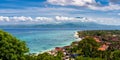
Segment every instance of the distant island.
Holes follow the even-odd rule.
[[[40,54],[29,54],[29,53],[26,53],[28,50],[27,50],[27,47],[24,46],[25,44],[21,42],[21,43],[19,43],[20,42],[19,40],[15,40],[16,38],[15,37],[13,41],[15,40],[15,41],[17,41],[18,44],[16,44],[16,46],[14,47],[14,49],[13,49],[13,47],[11,47],[9,48],[10,49],[10,51],[16,51],[19,52],[19,54],[16,53],[16,55],[14,53],[12,53],[8,55],[8,53],[10,53],[10,52],[1,52],[1,49],[4,49],[4,48],[2,48],[3,46],[0,47],[0,52],[1,54],[5,54],[6,53],[6,55],[0,55],[0,58],[1,60],[5,60],[6,59],[6,60],[13,60],[13,57],[16,60],[22,59],[22,60],[120,60],[120,30],[85,30],[85,31],[77,31],[76,35],[78,36],[78,38],[80,38],[81,39],[73,42],[69,46],[64,46],[64,47],[55,47],[55,49],[50,51],[52,51],[44,52],[44,53],[40,53]],[[13,46],[11,45],[11,42],[13,38],[12,38],[11,34],[10,37],[8,37],[10,35],[6,33],[6,32],[0,31],[0,44],[4,43],[9,44],[10,46]],[[14,50],[15,49],[15,47],[17,47],[17,49],[19,49],[20,50],[20,52],[18,50]],[[22,48],[22,46],[24,47],[24,49],[19,49],[19,48]],[[11,38],[10,42],[8,39]],[[22,52],[22,55],[19,55]],[[4,46],[8,46],[8,45],[4,45]],[[4,38],[1,38],[1,37],[4,37]],[[3,41],[6,41],[6,42],[3,42]],[[14,42],[12,42],[13,44]],[[21,45],[22,43],[23,45]],[[19,47],[21,45],[21,47]],[[13,50],[11,50],[12,48]],[[2,51],[4,51],[4,50],[2,50]],[[25,54],[23,55],[23,53]],[[8,47],[5,47],[8,48]],[[8,36],[6,37],[6,36]],[[6,57],[8,57],[6,58]],[[61,37],[62,38],[62,37]],[[7,39],[6,39],[7,38]],[[26,50],[25,49],[26,49]],[[6,50],[7,51],[7,50]],[[8,56],[7,55],[8,55]],[[4,58],[5,58],[5,59]]]

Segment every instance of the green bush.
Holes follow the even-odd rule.
[[[5,60],[25,60],[25,56],[24,58],[25,52],[26,54],[29,50],[26,46],[26,45],[24,41],[20,41],[20,40],[14,37],[10,34],[1,30],[0,31],[0,59]]]

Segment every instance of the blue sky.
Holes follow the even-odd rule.
[[[40,23],[37,22],[33,22],[35,23],[39,23],[37,24],[42,23],[44,22],[42,21],[50,23],[55,22],[50,20],[55,19],[56,19],[56,16],[59,16],[59,20],[67,20],[67,18],[69,22],[70,18],[79,17],[84,17],[88,18],[88,21],[93,21],[97,23],[113,25],[120,25],[120,0],[0,0],[0,24],[10,24],[8,23],[12,24],[15,23],[20,24],[18,23],[30,23],[28,24],[32,23],[30,21],[34,20],[38,21],[35,19],[39,17],[39,22]],[[19,20],[20,20],[20,21],[16,21]],[[72,21],[74,21],[73,19]],[[61,16],[63,17],[60,17]],[[22,22],[21,21],[22,20]]]

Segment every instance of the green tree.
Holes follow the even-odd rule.
[[[63,54],[62,52],[57,52],[57,56],[54,56],[47,53],[43,53],[38,55],[37,58],[37,60],[62,60]]]
[[[10,34],[1,30],[0,31],[0,59],[5,60],[25,60],[25,56],[24,58],[26,52],[30,51],[29,50],[26,46],[26,45],[24,41],[20,41],[20,40],[14,37]]]
[[[58,51],[57,54],[56,58],[60,60],[62,60],[62,57],[65,55],[60,51]]]
[[[70,50],[76,52],[78,54],[82,55],[86,57],[96,57],[97,54],[96,54],[98,47],[99,49],[100,44],[96,42],[93,38],[89,37],[84,39],[78,43],[78,46],[75,46]]]
[[[111,52],[110,56],[111,60],[120,60],[120,50],[116,50],[112,52]]]
[[[75,58],[75,60],[105,60],[101,58],[96,58],[86,57],[78,56],[80,57]]]
[[[39,54],[37,57],[37,60],[56,60],[55,57],[47,53],[41,53],[43,54]]]

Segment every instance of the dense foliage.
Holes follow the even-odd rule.
[[[52,55],[46,52],[47,53],[37,54],[39,55],[35,54],[29,54],[27,52],[28,52],[28,48],[26,46],[25,42],[19,40],[8,33],[6,32],[0,31],[0,60],[63,60],[63,57],[68,56],[69,56],[70,59],[81,60],[120,60],[120,31],[118,30],[94,30],[92,31],[79,31],[78,34],[79,37],[84,38],[80,41],[77,41],[72,43],[70,46],[70,48],[65,49],[65,52],[67,52],[67,55],[63,54],[63,51],[60,51],[56,52],[56,55]],[[109,46],[104,50],[102,51],[98,49],[103,45]],[[100,41],[101,42],[97,42],[95,38],[99,39]],[[26,54],[24,53],[26,53],[28,54]]]
[[[57,52],[57,56],[54,56],[47,53],[38,54],[38,55],[31,54],[26,56],[26,60],[62,60],[62,58],[63,54],[61,52]]]
[[[96,56],[98,60],[120,60],[120,31],[118,30],[94,30],[92,31],[79,31],[78,33],[79,37],[83,38],[83,40],[79,42],[78,41],[78,45],[75,45],[75,43],[72,43],[73,48],[69,49],[70,53],[73,54],[77,54],[80,55],[76,57],[76,60],[83,60],[81,59],[86,60],[90,60],[88,59],[92,60],[92,59],[96,60]],[[98,50],[98,48],[99,48],[103,45],[107,45],[108,47],[106,50],[102,51]],[[100,41],[101,42],[96,42],[96,39],[95,41],[94,37],[99,39]]]
[[[97,43],[94,39],[89,37],[90,38],[86,38],[79,42],[77,46],[73,46],[73,47],[74,48],[70,49],[72,53],[76,53],[75,52],[78,54],[83,55],[86,57],[96,57],[95,54],[97,53],[92,51],[97,51],[97,50],[100,45],[101,44]],[[74,45],[73,43],[72,45]]]
[[[78,56],[80,57],[76,57],[75,60],[104,60],[101,58],[94,58],[88,57]]]
[[[103,43],[107,42],[111,44],[109,45],[110,47],[109,48],[113,50],[116,49],[120,49],[120,30],[92,30],[90,31],[79,31],[78,33],[79,37],[84,37],[88,36],[95,37],[99,38]]]
[[[28,48],[26,46],[25,42],[21,41],[18,39],[9,34],[10,33],[4,32],[0,30],[0,59],[5,60],[25,60],[25,53],[28,52]]]

